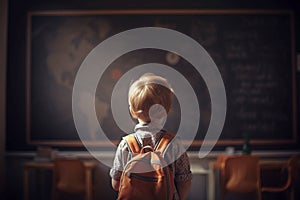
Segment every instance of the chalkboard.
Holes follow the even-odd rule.
[[[225,87],[227,99],[227,112],[224,127],[218,145],[225,145],[240,144],[246,133],[254,144],[290,144],[296,142],[296,109],[294,50],[294,27],[293,14],[289,11],[255,10],[128,10],[126,11],[51,11],[32,12],[28,14],[27,114],[27,140],[29,144],[42,144],[70,146],[82,145],[75,129],[72,113],[72,90],[76,74],[82,61],[93,48],[108,37],[129,29],[152,26],[173,29],[188,35],[204,47],[216,64],[221,74]],[[193,146],[201,145],[209,124],[211,115],[211,103],[207,87],[201,76],[186,59],[162,50],[154,49],[144,49],[127,53],[114,61],[105,72],[99,82],[95,100],[95,106],[100,124],[111,140],[117,143],[124,133],[115,123],[110,106],[111,94],[115,85],[124,73],[138,65],[146,63],[160,63],[170,66],[180,72],[191,84],[198,98],[202,120],[191,123],[200,123]],[[177,132],[179,121],[180,105],[175,97],[173,108],[166,125],[167,130]],[[106,146],[95,134],[87,138],[91,145]]]

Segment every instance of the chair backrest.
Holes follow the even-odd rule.
[[[54,160],[54,166],[53,187],[61,191],[71,193],[76,193],[83,192],[85,187],[84,188],[85,182],[85,170],[83,162],[81,160],[74,158],[58,158]]]
[[[259,158],[254,156],[248,155],[238,155],[240,156],[236,156],[228,157],[228,158],[224,160],[224,177],[226,186],[226,190],[230,190],[232,191],[244,193],[253,191],[257,190],[260,186],[260,173]]]
[[[298,176],[298,163],[300,156],[299,154],[297,154],[292,156],[291,156],[288,161],[287,165],[288,169],[288,171],[290,178],[291,184],[297,182]]]
[[[298,177],[298,167],[299,155],[294,155],[290,157],[286,165],[282,166],[285,171],[286,168],[287,172],[287,177],[286,182],[282,185],[278,187],[262,187],[261,191],[262,190],[264,192],[282,192],[287,190],[290,189],[290,194],[289,199],[294,199],[294,192],[295,188],[294,187]]]

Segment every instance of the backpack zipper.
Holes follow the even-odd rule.
[[[158,182],[158,178],[153,177],[149,177],[145,176],[135,173],[129,173],[127,176],[130,178],[134,178],[145,181],[150,182]]]

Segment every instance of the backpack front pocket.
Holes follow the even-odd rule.
[[[146,176],[136,173],[127,173],[127,176],[130,178],[134,178],[142,181],[151,182],[158,182],[158,178],[156,177],[152,177]]]

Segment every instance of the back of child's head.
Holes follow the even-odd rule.
[[[166,79],[160,76],[154,75],[156,74],[146,73],[133,83],[130,87],[128,96],[131,109],[135,114],[137,118],[138,118],[145,122],[149,122],[151,121],[149,113],[151,107],[151,117],[160,118],[163,114],[161,113],[169,113],[171,107],[172,101],[173,91],[170,85]],[[152,106],[157,104],[161,106]]]

